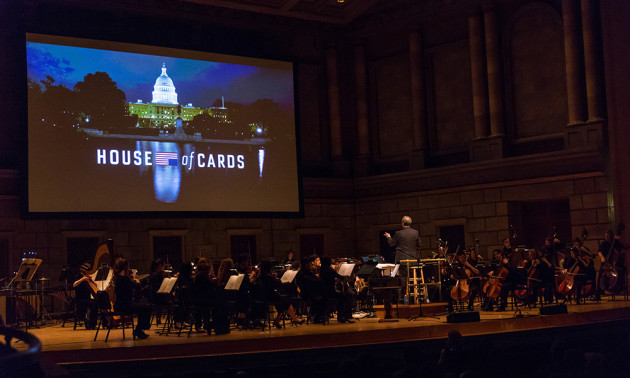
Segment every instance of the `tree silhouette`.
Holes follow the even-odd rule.
[[[77,82],[74,87],[77,97],[77,102],[80,110],[88,117],[90,126],[92,128],[108,131],[130,127],[133,121],[132,117],[127,117],[126,102],[126,95],[109,76],[106,72],[94,72],[86,75],[83,81]]]

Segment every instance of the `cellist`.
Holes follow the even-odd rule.
[[[604,264],[609,263],[616,266],[625,272],[625,257],[623,253],[623,250],[628,248],[628,245],[620,240],[620,232],[618,232],[616,236],[611,230],[606,230],[604,236],[604,240],[600,243],[597,254],[601,262],[600,273],[597,285],[596,299],[599,300],[603,290],[600,287],[600,283],[602,275],[604,272]],[[608,262],[609,254],[616,255],[617,257],[616,261]],[[625,274],[622,274],[621,277],[625,277]]]
[[[464,251],[457,250],[456,259],[452,259],[452,254],[447,253],[447,263],[444,268],[446,280],[444,280],[444,294],[448,299],[448,312],[454,312],[454,303],[467,299],[469,293],[467,282],[465,291],[461,291],[463,281],[467,281],[469,277],[465,271],[465,264],[466,256]],[[460,290],[456,290],[459,286]]]
[[[510,237],[506,237],[503,241],[503,248],[501,252],[501,264],[498,268],[499,272],[494,272],[495,275],[499,275],[502,269],[507,269],[507,274],[503,280],[503,281],[500,293],[500,300],[499,305],[496,311],[505,311],[507,305],[509,292],[514,290],[516,278],[517,268],[512,262],[513,252]]]
[[[469,286],[470,296],[467,307],[468,311],[473,311],[474,307],[474,302],[480,290],[481,285],[480,278],[480,271],[478,267],[477,268],[480,258],[476,252],[476,247],[470,247],[468,256],[464,260],[465,269],[469,271],[472,274],[469,278]]]

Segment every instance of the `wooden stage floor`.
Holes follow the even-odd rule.
[[[345,347],[427,340],[445,339],[450,330],[457,329],[465,336],[517,332],[625,320],[630,319],[630,301],[609,301],[605,299],[598,304],[568,305],[568,313],[540,316],[538,308],[522,309],[523,318],[516,318],[514,311],[498,312],[480,312],[481,322],[447,323],[446,316],[425,317],[412,321],[402,317],[395,322],[379,322],[377,318],[363,318],[352,324],[338,324],[334,319],[327,325],[316,324],[292,326],[287,323],[286,329],[247,330],[234,330],[229,334],[220,336],[194,333],[189,338],[184,335],[157,335],[155,325],[148,333],[150,337],[144,340],[132,340],[130,331],[126,331],[127,338],[123,340],[121,329],[112,329],[108,343],[104,341],[105,333],[101,332],[97,341],[93,341],[95,331],[82,329],[73,330],[71,322],[64,328],[59,324],[28,330],[42,341],[41,358],[48,363],[67,365],[119,361],[130,361],[260,353],[274,351]],[[412,306],[405,312],[417,314],[417,306]]]

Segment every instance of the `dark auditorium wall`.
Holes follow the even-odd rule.
[[[410,214],[422,236],[425,258],[444,229],[459,227],[468,246],[478,238],[483,255],[499,245],[514,224],[528,246],[540,246],[556,224],[562,231],[560,237],[567,241],[588,228],[588,247],[595,247],[604,230],[629,216],[630,203],[623,191],[630,179],[623,169],[630,156],[624,142],[628,140],[628,52],[628,4],[623,1],[566,0],[534,1],[383,1],[347,24],[339,25],[208,7],[196,3],[148,1],[129,4],[124,1],[9,0],[0,3],[0,71],[5,79],[0,91],[4,117],[0,129],[0,239],[7,240],[14,270],[24,250],[38,250],[51,277],[67,262],[67,239],[78,237],[113,238],[115,247],[143,271],[149,268],[154,236],[181,235],[185,260],[201,255],[217,260],[230,255],[230,236],[255,234],[258,257],[281,256],[291,248],[302,254],[300,241],[314,235],[323,239],[323,252],[333,256],[357,256],[380,252],[381,232],[398,229],[401,216]],[[25,118],[24,114],[24,31],[197,49],[214,48],[221,52],[294,60],[298,69],[298,116],[304,184],[304,218],[135,218],[29,219],[20,213]],[[530,209],[538,209],[548,215],[540,223]],[[541,229],[522,229],[532,223]],[[158,32],[151,32],[156,24],[163,25]]]

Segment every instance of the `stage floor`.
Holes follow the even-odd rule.
[[[568,305],[568,314],[539,315],[539,308],[522,309],[522,317],[516,317],[515,311],[495,312],[480,312],[480,322],[448,323],[445,315],[424,317],[411,321],[403,317],[393,322],[379,322],[379,318],[363,318],[352,324],[339,324],[333,319],[327,325],[315,324],[292,326],[287,323],[286,329],[246,330],[234,330],[229,334],[219,336],[193,333],[190,338],[183,334],[160,335],[155,333],[159,328],[154,326],[148,333],[150,337],[144,340],[133,340],[130,331],[126,330],[127,339],[122,339],[122,329],[112,329],[108,342],[104,341],[106,331],[99,332],[98,340],[93,342],[95,331],[82,329],[73,330],[72,323],[68,323],[65,328],[57,324],[28,330],[42,341],[42,357],[48,363],[73,364],[139,360],[260,353],[273,351],[328,348],[425,340],[444,339],[450,330],[456,329],[466,336],[545,329],[630,319],[630,301],[609,301],[605,299],[598,304]],[[418,306],[404,307],[400,305],[399,311],[409,314],[417,313]],[[16,349],[23,347],[17,344]]]

